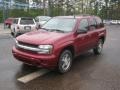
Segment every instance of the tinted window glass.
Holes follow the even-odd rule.
[[[87,19],[83,19],[80,21],[79,30],[88,30],[88,25],[89,27],[88,20]]]
[[[33,19],[29,18],[21,18],[20,23],[21,24],[34,24],[34,23]]]

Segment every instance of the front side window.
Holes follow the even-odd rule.
[[[73,29],[75,25],[76,21],[76,19],[72,19],[68,18],[64,19],[65,18],[54,18],[50,20],[41,28],[48,29],[48,31],[53,30],[57,30],[65,32],[71,32]]]
[[[89,26],[88,21],[87,19],[81,19],[79,27],[79,30],[83,30],[87,31]]]

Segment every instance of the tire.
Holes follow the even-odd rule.
[[[70,70],[72,63],[73,56],[70,50],[65,50],[61,53],[58,64],[58,69],[59,73],[63,74],[64,73],[68,72]]]
[[[98,55],[101,54],[103,47],[103,40],[101,39],[100,38],[97,45],[93,50],[94,54]]]
[[[15,39],[18,35],[16,32],[14,32],[13,36]]]
[[[14,28],[13,36],[15,39],[18,35],[18,33],[14,31],[16,30]]]

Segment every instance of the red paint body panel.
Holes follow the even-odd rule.
[[[55,68],[57,64],[56,61],[57,57],[54,55],[48,55],[50,56],[46,55],[48,56],[44,55],[41,55],[30,53],[23,52],[19,50],[14,47],[13,48],[12,52],[14,56],[14,57],[20,61],[24,62],[25,63],[31,64],[37,66],[51,69]]]

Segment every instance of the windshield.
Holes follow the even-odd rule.
[[[49,30],[47,31],[53,30],[67,32],[71,32],[75,25],[76,19],[67,19],[59,18],[56,18],[52,19],[45,24],[42,28],[45,29]]]
[[[27,24],[34,24],[34,23],[33,19],[29,19],[25,18],[24,19],[22,18],[20,22],[20,24],[24,24],[22,25]]]

